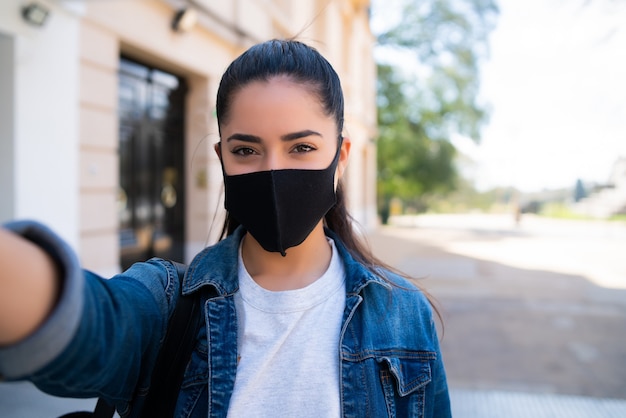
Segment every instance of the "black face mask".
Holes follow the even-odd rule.
[[[331,164],[325,169],[318,170],[298,169],[287,169],[264,171],[229,176],[224,171],[225,194],[225,208],[259,243],[267,252],[278,252],[285,256],[288,248],[301,244],[336,202],[334,177],[338,164],[342,140],[340,137],[337,152]]]

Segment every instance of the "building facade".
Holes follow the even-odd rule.
[[[218,140],[215,112],[215,97],[221,74],[232,60],[252,44],[274,38],[297,38],[315,47],[329,59],[341,77],[346,98],[346,135],[352,139],[351,158],[346,177],[349,205],[353,216],[366,230],[376,225],[375,184],[375,69],[368,0],[233,0],[226,2],[211,0],[144,0],[122,1],[42,0],[4,0],[0,7],[0,221],[29,218],[43,221],[57,231],[76,248],[84,266],[103,274],[115,273],[134,260],[156,255],[187,261],[200,249],[218,239],[223,213],[221,167],[212,147]]]

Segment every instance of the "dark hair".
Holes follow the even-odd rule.
[[[298,41],[290,40],[272,40],[253,46],[232,62],[223,75],[217,92],[216,113],[219,125],[227,123],[229,116],[232,97],[245,86],[254,81],[267,81],[273,77],[284,75],[305,86],[309,86],[318,97],[326,114],[334,117],[338,131],[337,136],[342,134],[344,119],[344,100],[339,77],[328,61],[315,49]]]
[[[331,65],[316,49],[295,40],[271,40],[252,47],[232,62],[223,75],[217,92],[216,110],[218,125],[226,123],[229,117],[230,105],[234,95],[251,82],[260,81],[267,81],[276,76],[286,76],[303,85],[310,87],[312,92],[317,95],[326,115],[334,117],[337,128],[337,138],[342,134],[344,119],[344,99],[339,77]],[[353,228],[354,220],[348,212],[343,185],[340,180],[336,192],[336,203],[324,217],[325,226],[336,234],[353,257],[364,265],[375,274],[386,280],[379,272],[380,267],[393,271],[405,277],[410,278],[375,257],[367,245],[357,235]],[[220,238],[230,235],[239,226],[239,222],[227,213]],[[434,305],[432,297],[424,292],[438,315],[439,313]]]

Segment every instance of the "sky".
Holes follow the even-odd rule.
[[[512,186],[526,192],[574,186],[578,178],[588,183],[607,183],[612,165],[619,156],[626,156],[626,0],[498,0],[500,11],[497,25],[489,39],[490,57],[481,65],[481,84],[480,101],[488,103],[491,109],[490,120],[483,129],[481,141],[478,145],[468,138],[454,137],[452,143],[473,162],[464,172],[481,191],[498,186]],[[386,1],[374,0],[373,30],[383,13],[377,5]]]

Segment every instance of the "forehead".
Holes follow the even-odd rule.
[[[278,120],[285,125],[307,123],[333,123],[334,119],[326,113],[312,84],[300,83],[287,76],[277,76],[267,80],[262,80],[250,82],[234,93],[231,99],[229,116],[222,127],[226,129],[230,127],[253,126],[259,127],[268,123],[276,124]]]
[[[257,80],[249,82],[234,93],[231,99],[231,107],[236,105],[249,104],[254,105],[255,103],[272,104],[272,100],[284,102],[288,101],[294,104],[302,104],[305,102],[313,102],[321,108],[322,106],[318,96],[310,83],[305,83],[299,82],[288,76],[284,75],[279,75],[266,80]]]

